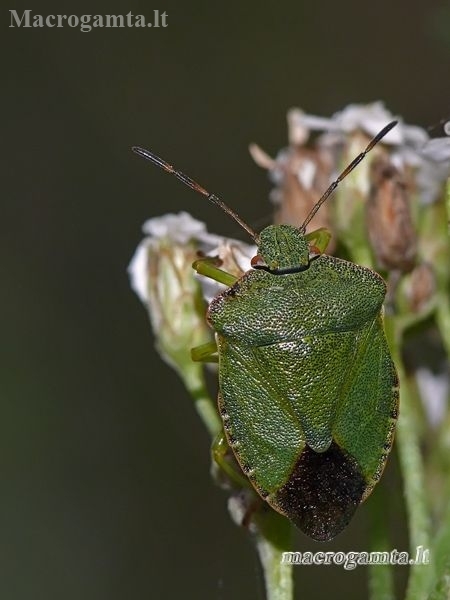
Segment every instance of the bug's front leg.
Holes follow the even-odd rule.
[[[191,357],[193,361],[197,362],[214,363],[218,362],[217,346],[214,340],[201,345],[191,348]]]
[[[310,243],[311,249],[314,249],[315,253],[319,254],[323,254],[327,247],[332,236],[331,235],[330,231],[325,228],[320,228],[305,235],[306,240]]]
[[[194,262],[192,266],[195,271],[201,275],[228,286],[232,286],[237,281],[236,277],[221,269],[217,265],[222,263],[219,259],[212,257],[203,257]],[[217,363],[218,359],[217,346],[214,340],[191,349],[191,357],[194,362]]]
[[[200,274],[216,281],[230,287],[237,281],[237,277],[223,270],[217,266],[222,263],[218,259],[210,257],[204,257],[194,262],[192,266],[195,271]]]

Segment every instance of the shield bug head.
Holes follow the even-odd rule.
[[[288,225],[271,225],[262,230],[259,236],[259,241],[258,254],[252,261],[252,267],[257,268],[264,269],[272,273],[283,274],[292,273],[306,268],[309,262],[309,245],[303,234],[298,228]]]
[[[258,246],[258,254],[252,261],[253,268],[237,279],[219,269],[208,260],[195,262],[195,270],[230,286],[214,298],[208,309],[207,318],[216,335],[216,347],[210,351],[211,358],[219,362],[219,408],[228,442],[242,470],[262,498],[272,507],[292,520],[304,533],[317,540],[330,540],[346,526],[360,503],[368,496],[381,475],[392,444],[398,408],[398,386],[396,373],[384,335],[381,310],[387,287],[381,277],[369,269],[323,254],[329,239],[328,231],[320,230],[306,234],[306,227],[323,204],[340,183],[397,123],[392,122],[382,129],[326,190],[299,228],[287,225],[268,226],[258,235],[229,207],[190,178],[147,150],[136,147],[135,152],[156,164],[220,207],[245,229]],[[205,361],[206,352],[203,347],[196,355]]]

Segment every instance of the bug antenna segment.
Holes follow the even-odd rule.
[[[184,184],[205,197],[220,208],[240,225],[250,236],[257,245],[258,243],[259,237],[257,233],[239,217],[239,215],[227,205],[217,196],[209,192],[198,183],[182,172],[178,170],[158,156],[146,149],[137,146],[133,146],[132,151],[173,175]]]
[[[300,228],[303,233],[306,231],[306,227],[313,218],[323,204],[334,191],[342,180],[358,165],[373,148],[399,121],[394,120],[384,127],[369,143],[365,149],[357,156],[351,162],[330,185],[329,187],[315,205],[308,215]]]

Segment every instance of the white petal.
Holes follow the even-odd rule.
[[[302,125],[312,130],[317,131],[330,131],[337,130],[338,126],[334,120],[330,118],[322,117],[313,115],[304,114],[297,116]]]
[[[449,177],[450,171],[450,163],[446,162],[439,163],[429,160],[423,160],[422,164],[416,175],[416,180],[417,186],[420,191],[420,200],[422,204],[426,204],[434,202],[442,193],[442,183]]]
[[[299,168],[297,172],[297,177],[299,181],[303,188],[307,190],[311,189],[312,187],[317,170],[317,165],[311,160],[305,158]]]
[[[143,240],[138,246],[131,260],[127,269],[130,280],[130,286],[144,304],[148,303],[148,271],[147,267],[149,240]]]
[[[411,125],[407,125],[403,123],[399,123],[403,133],[403,143],[418,149],[422,148],[429,140],[429,136],[426,131],[422,128],[418,126]]]
[[[435,138],[430,140],[423,146],[422,150],[422,154],[426,157],[434,161],[439,162],[445,162],[450,161],[450,137],[443,138]]]
[[[341,130],[345,132],[350,132],[361,129],[371,136],[375,136],[382,128],[394,118],[392,114],[386,110],[382,102],[375,102],[367,105],[353,104],[348,106],[343,110],[335,114],[333,118],[336,122]],[[396,144],[401,143],[403,136],[401,129],[397,126],[392,130],[383,138],[383,142],[389,144]]]
[[[146,221],[143,226],[143,232],[157,239],[168,238],[177,243],[182,244],[187,244],[192,238],[197,238],[206,232],[206,227],[204,223],[195,219],[188,212],[181,212],[178,214],[166,214],[162,216],[153,218]]]
[[[429,139],[427,133],[421,127],[405,125],[399,117],[394,117],[384,106],[383,102],[375,102],[367,105],[353,104],[334,114],[331,119],[325,119],[317,116],[301,114],[298,118],[306,126],[315,130],[349,133],[361,129],[370,136],[374,136],[388,123],[396,118],[399,122],[383,139],[383,143],[394,145],[407,144],[419,148]]]
[[[303,118],[305,114],[300,109],[296,108],[292,108],[287,112],[288,133],[289,145],[298,145],[302,146],[306,143],[309,137],[309,129],[306,124]]]

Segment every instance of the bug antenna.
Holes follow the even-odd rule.
[[[353,160],[339,175],[330,185],[329,187],[314,206],[308,215],[300,228],[300,229],[304,234],[308,225],[322,205],[334,191],[342,180],[359,164],[372,149],[398,122],[395,120],[386,125],[369,143],[365,149],[357,156]]]
[[[153,163],[167,172],[173,175],[183,183],[198,193],[204,196],[211,202],[219,207],[245,230],[257,245],[259,241],[259,237],[257,233],[239,217],[237,213],[229,207],[218,197],[214,194],[212,194],[205,189],[195,181],[182,172],[176,169],[170,164],[148,150],[138,146],[133,146],[132,151]]]

